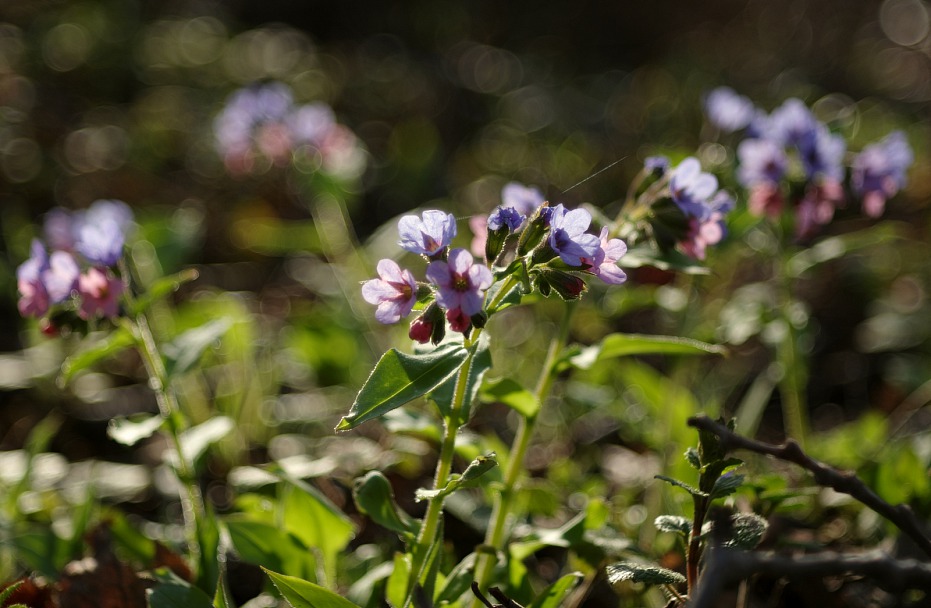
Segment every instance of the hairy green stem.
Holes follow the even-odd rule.
[[[792,304],[792,279],[788,276],[786,255],[777,256],[775,272],[777,278],[779,293],[779,311],[784,328],[784,335],[780,337],[776,349],[776,358],[782,368],[782,375],[779,384],[786,436],[794,438],[804,449],[809,431],[805,394],[806,390],[805,369],[805,362],[800,358],[798,350],[798,332],[793,322],[790,308]]]
[[[461,414],[466,401],[468,381],[476,350],[470,349],[468,356],[459,371],[449,412],[444,418],[444,433],[434,479],[434,489],[441,489],[448,483],[455,454],[456,438],[463,422]],[[411,606],[417,585],[423,573],[431,547],[436,541],[443,509],[444,497],[438,496],[430,500],[412,554],[412,565],[404,607]],[[489,312],[493,312],[517,282],[513,277],[509,277],[486,307]],[[484,329],[475,328],[465,344],[466,348],[477,344]]]
[[[517,433],[512,443],[502,487],[496,497],[485,542],[488,549],[494,551],[496,555],[482,554],[477,565],[475,579],[483,590],[490,582],[498,551],[503,551],[507,536],[508,522],[513,506],[517,484],[524,469],[524,462],[535,428],[537,415],[526,417],[521,417]],[[549,394],[556,376],[556,364],[568,339],[570,322],[575,306],[570,302],[565,307],[559,330],[550,343],[545,361],[534,392],[535,397],[541,408]]]
[[[140,312],[129,320],[129,328],[135,339],[147,373],[149,384],[155,395],[161,417],[165,422],[170,440],[176,455],[174,463],[175,473],[184,491],[180,497],[187,544],[191,563],[200,564],[201,550],[198,531],[200,522],[206,519],[206,511],[201,493],[197,483],[194,466],[184,452],[181,440],[183,421],[180,405],[174,392],[171,388],[163,359],[144,313]],[[120,269],[125,282],[129,283],[131,276],[128,264],[121,260]],[[130,308],[135,304],[131,290],[127,288],[124,293]]]

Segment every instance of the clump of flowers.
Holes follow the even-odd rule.
[[[777,220],[787,207],[793,211],[796,238],[803,239],[811,237],[832,220],[836,209],[845,206],[845,187],[847,144],[842,136],[833,132],[799,99],[790,99],[769,113],[753,106],[751,101],[722,86],[705,97],[705,110],[709,121],[723,132],[743,132],[744,138],[737,147],[737,179],[748,191],[748,207],[751,213]],[[875,218],[882,214],[886,201],[905,185],[907,168],[913,163],[913,153],[903,133],[894,132],[879,142],[867,146],[850,163],[850,192],[861,200],[864,214]]]
[[[350,129],[338,123],[331,107],[321,102],[300,105],[295,103],[291,89],[283,83],[274,82],[254,85],[240,89],[230,95],[223,109],[214,121],[215,145],[229,172],[234,175],[263,173],[269,165],[287,166],[296,158],[308,160],[319,165],[319,169],[336,177],[349,178],[358,176],[364,167],[364,154],[356,137]]]
[[[643,168],[632,186],[631,194],[619,218],[626,220],[631,232],[644,222],[647,228],[639,234],[632,233],[632,239],[639,240],[649,236],[662,251],[668,252],[674,249],[694,260],[705,260],[709,246],[719,244],[726,237],[725,217],[734,207],[734,197],[721,188],[715,176],[703,170],[697,158],[688,156],[675,166],[665,156],[652,156],[645,159]]]
[[[375,318],[382,323],[393,323],[408,315],[419,302],[421,312],[410,325],[409,338],[421,343],[437,343],[444,338],[446,324],[453,331],[468,335],[473,327],[483,327],[487,317],[495,312],[503,296],[522,284],[524,293],[535,289],[545,296],[555,293],[567,300],[580,298],[586,288],[582,276],[596,276],[609,285],[623,283],[627,276],[616,264],[628,249],[621,239],[611,238],[607,226],[598,235],[588,233],[593,217],[583,208],[568,210],[561,204],[550,206],[536,189],[513,183],[506,185],[502,193],[502,204],[479,222],[470,222],[476,234],[471,251],[451,246],[457,232],[454,215],[430,209],[419,215],[406,215],[399,220],[399,246],[406,251],[420,255],[427,261],[425,281],[417,282],[411,272],[388,258],[378,262],[378,278],[365,281],[362,286],[363,299],[377,307]],[[490,288],[501,281],[497,293],[500,297],[493,304],[487,301]]]
[[[86,211],[73,212],[60,208],[53,209],[46,215],[44,227],[45,243],[38,239],[32,240],[30,257],[17,268],[17,283],[20,296],[17,307],[23,316],[41,319],[44,330],[51,331],[75,317],[84,321],[118,317],[120,299],[126,287],[117,270],[127,234],[131,228],[133,216],[129,207],[123,202],[114,200],[95,201]]]

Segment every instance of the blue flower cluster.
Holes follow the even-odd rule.
[[[737,147],[738,181],[749,190],[748,210],[757,215],[779,218],[788,202],[792,203],[795,215],[795,233],[800,238],[810,237],[833,218],[835,209],[844,205],[847,144],[842,136],[830,131],[800,99],[791,98],[769,113],[758,108],[747,98],[726,87],[719,87],[705,96],[705,111],[709,122],[725,133],[743,131],[744,138]],[[882,214],[886,201],[906,185],[906,169],[913,163],[913,153],[903,133],[894,132],[879,142],[866,146],[850,163],[850,190],[862,203],[864,212],[872,218]]]
[[[503,279],[518,272],[525,273],[524,281],[530,282],[546,296],[552,291],[569,300],[581,297],[585,283],[571,272],[583,272],[597,276],[607,284],[621,284],[627,276],[616,264],[626,252],[626,245],[619,239],[610,237],[606,227],[598,236],[588,233],[593,217],[583,209],[568,210],[561,204],[550,207],[536,189],[513,183],[502,189],[502,204],[486,217],[475,218],[470,222],[475,236],[471,251],[451,246],[457,234],[455,216],[438,210],[428,210],[419,215],[406,215],[398,223],[400,248],[427,258],[426,283],[418,284],[412,273],[388,258],[381,260],[377,266],[378,278],[363,282],[362,298],[377,307],[375,317],[381,323],[394,323],[411,313],[418,300],[426,304],[424,311],[411,323],[409,336],[420,343],[441,341],[447,322],[451,330],[464,333],[484,323],[485,295],[496,279]],[[497,266],[502,256],[511,253],[523,259],[523,263]]]

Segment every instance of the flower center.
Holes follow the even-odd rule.
[[[453,279],[452,286],[455,291],[461,292],[465,292],[469,290],[469,282],[466,276],[460,274],[456,274]]]

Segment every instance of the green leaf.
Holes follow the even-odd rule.
[[[491,356],[488,344],[487,334],[483,334],[475,348],[469,372],[460,422],[467,422],[470,416],[471,406],[474,401],[484,375],[492,366]],[[450,414],[455,389],[459,374],[453,374],[431,392],[429,396],[431,400],[435,402],[444,418]]]
[[[709,494],[701,491],[685,483],[667,476],[659,475],[655,475],[654,478],[659,479],[675,486],[682,488],[694,496],[705,497],[709,496]]]
[[[565,575],[549,586],[538,596],[534,600],[527,608],[559,608],[566,597],[584,577],[581,573],[576,572]]]
[[[607,336],[599,343],[582,349],[579,353],[569,359],[570,364],[580,369],[589,369],[598,361],[625,356],[661,354],[668,355],[699,355],[710,354],[725,355],[728,351],[724,347],[687,338],[670,336],[615,333]]]
[[[724,545],[741,549],[748,550],[755,548],[759,543],[768,528],[768,524],[767,520],[760,516],[753,513],[741,513],[736,515],[732,518],[733,534],[732,539]]]
[[[439,606],[444,602],[455,602],[469,590],[471,583],[475,579],[474,571],[476,559],[476,553],[469,554],[458,563],[447,575],[442,587],[434,598],[434,604]]]
[[[16,590],[25,583],[25,580],[18,580],[10,583],[8,587],[2,591],[0,591],[0,606],[3,606]]]
[[[387,478],[380,471],[372,471],[355,481],[353,491],[354,500],[359,510],[381,526],[402,535],[416,536],[420,527],[419,522],[407,514],[395,503],[393,491]]]
[[[688,447],[684,455],[686,459],[691,466],[696,469],[701,469],[701,461],[700,456],[697,449],[693,447]]]
[[[734,474],[733,473],[723,475],[716,480],[713,488],[710,493],[711,498],[719,498],[727,496],[735,492],[743,483],[744,479],[744,475]]]
[[[291,572],[304,578],[316,578],[316,561],[313,553],[294,535],[273,524],[243,519],[237,515],[226,518],[226,525],[232,543],[242,560],[266,568]]]
[[[654,524],[657,529],[664,532],[678,533],[686,537],[691,535],[692,523],[687,517],[668,515],[660,515],[654,520]]]
[[[799,278],[816,265],[840,258],[852,251],[901,239],[901,229],[890,223],[883,222],[871,228],[838,236],[826,238],[792,257],[785,266],[788,276],[792,278]]]
[[[385,598],[389,603],[389,605],[398,607],[404,605],[407,596],[408,582],[411,576],[412,563],[411,554],[395,552],[393,560],[393,570],[386,583]]]
[[[528,390],[523,387],[517,382],[508,378],[504,378],[488,383],[482,387],[480,394],[483,401],[504,403],[528,419],[534,418],[540,410],[539,400]]]
[[[106,336],[89,347],[67,358],[62,364],[60,374],[57,381],[59,385],[63,387],[79,372],[88,368],[102,360],[118,353],[131,346],[136,345],[136,339],[130,331],[124,327],[119,327],[111,332]]]
[[[458,370],[467,358],[467,352],[460,344],[451,343],[442,346],[428,353],[411,355],[402,353],[394,349],[387,351],[378,362],[356,397],[348,415],[343,417],[335,429],[338,431],[349,430],[366,421],[373,419],[433,390]]]
[[[314,583],[298,578],[277,573],[266,568],[262,568],[282,595],[294,608],[360,608],[358,605]]]
[[[107,435],[115,441],[123,445],[132,446],[140,441],[149,437],[159,430],[165,421],[160,415],[139,414],[128,418],[120,416],[111,419],[107,428]]]
[[[196,280],[199,276],[197,270],[193,269],[187,269],[175,274],[160,278],[156,280],[151,284],[146,292],[137,298],[129,310],[130,316],[134,317],[143,312],[157,300],[170,294],[176,291],[186,283]]]
[[[213,603],[208,595],[201,590],[191,585],[166,568],[159,568],[153,573],[158,583],[148,594],[148,604],[150,608],[213,608]]]
[[[635,268],[645,266],[651,266],[663,270],[677,271],[682,273],[696,275],[709,273],[708,268],[698,263],[694,259],[674,250],[663,252],[651,246],[638,246],[629,249],[623,258],[623,267],[628,268]]]
[[[457,490],[476,486],[479,478],[493,468],[497,466],[496,454],[492,452],[484,456],[480,456],[471,462],[461,475],[453,475],[444,487],[432,490],[420,489],[417,490],[415,496],[417,500],[428,500],[447,496]]]
[[[162,347],[162,352],[165,358],[166,369],[169,377],[180,375],[190,370],[197,364],[204,352],[218,341],[232,326],[232,320],[226,316],[182,333],[169,343]]]
[[[677,572],[653,565],[638,564],[631,562],[621,562],[606,567],[608,581],[613,587],[628,582],[650,585],[676,585],[686,582],[686,578]]]
[[[200,458],[210,445],[222,439],[235,428],[235,423],[231,418],[224,416],[216,416],[181,433],[179,439],[187,461],[194,462]]]

